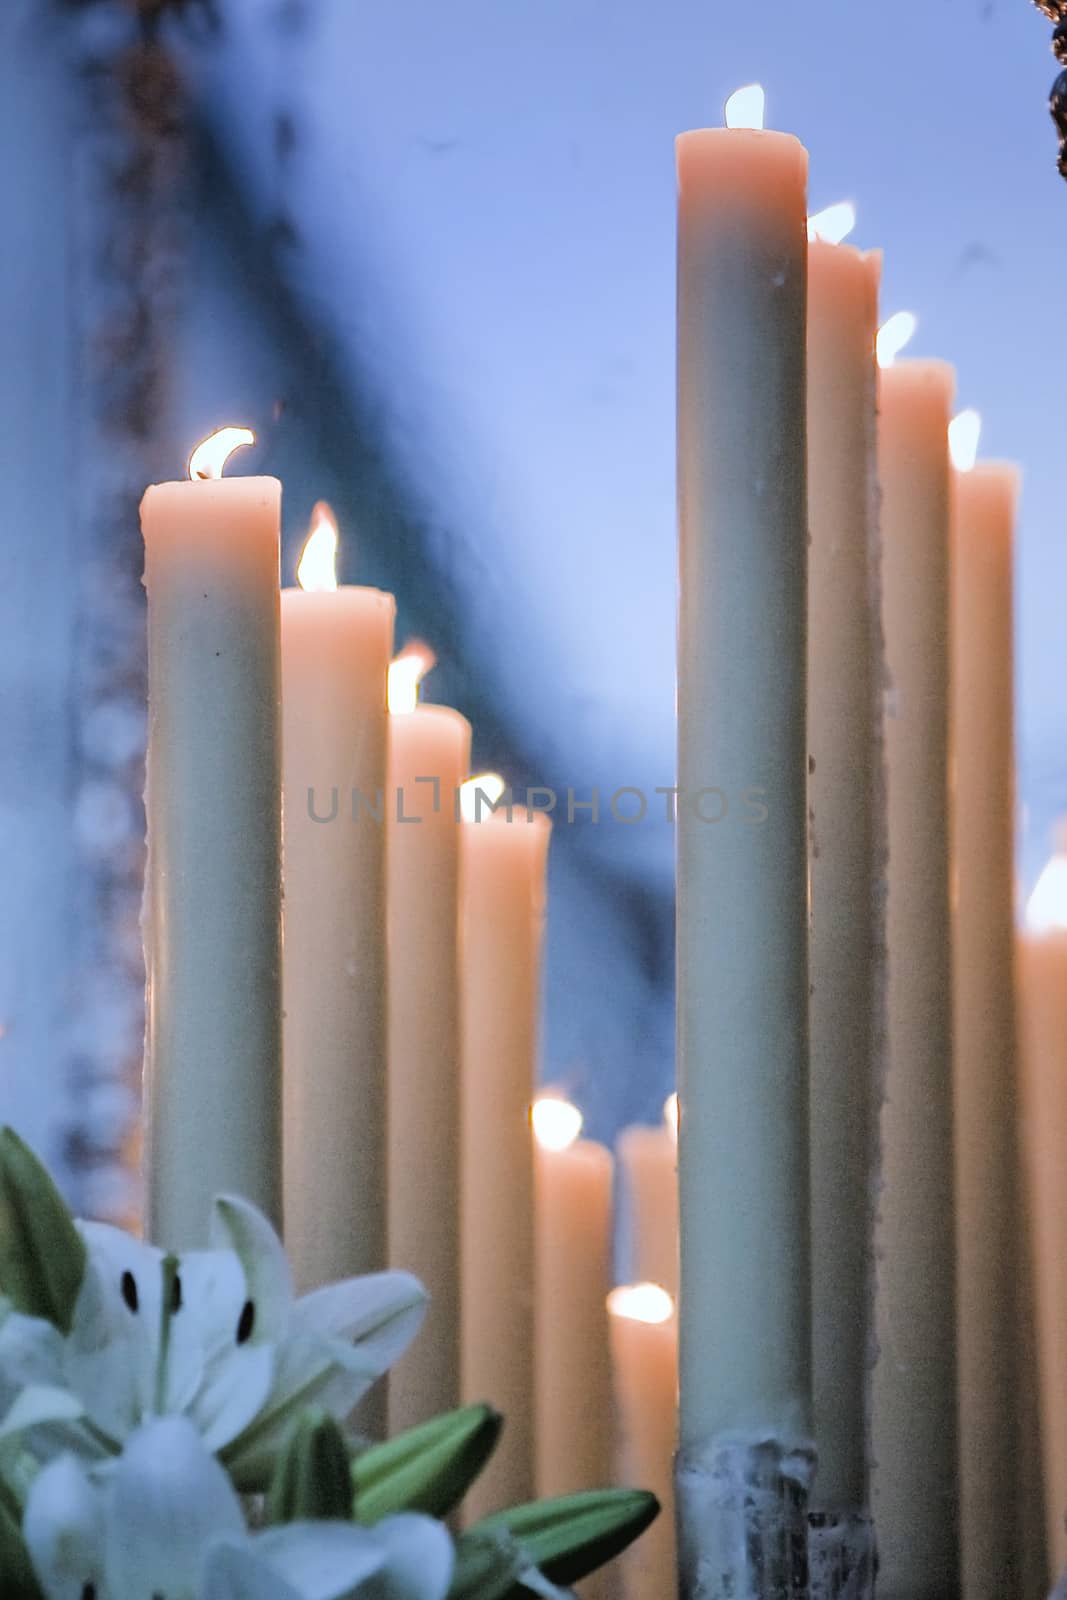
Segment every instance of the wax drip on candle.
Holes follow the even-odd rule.
[[[417,709],[421,680],[435,665],[436,657],[431,648],[420,640],[409,642],[391,662],[388,673],[388,709],[391,714],[411,714]]]
[[[336,561],[338,546],[338,523],[327,502],[319,501],[313,509],[310,528],[297,569],[297,581],[301,589],[310,592],[330,592],[337,590]]]
[[[607,1298],[607,1310],[614,1316],[651,1324],[660,1324],[669,1321],[674,1313],[674,1302],[670,1294],[659,1285],[647,1282],[637,1284],[620,1286],[611,1291]]]
[[[896,358],[913,337],[918,325],[918,318],[911,312],[904,311],[892,314],[878,330],[876,345],[878,365],[884,369],[892,366]]]
[[[204,440],[193,450],[189,462],[189,478],[195,481],[222,478],[229,456],[238,448],[255,444],[255,435],[251,429],[240,427],[223,427]]]
[[[486,810],[492,813],[492,809],[504,794],[507,788],[505,780],[497,773],[485,773],[468,778],[460,787],[460,815],[464,822],[480,822]]]
[[[762,85],[757,83],[741,87],[733,92],[726,101],[724,111],[724,120],[727,128],[736,129],[763,129],[765,124],[765,112],[766,96]]]
[[[547,1150],[557,1152],[567,1149],[577,1140],[582,1130],[583,1116],[579,1108],[563,1098],[552,1094],[545,1094],[537,1098],[531,1106],[530,1115],[535,1139],[540,1147]]]
[[[980,413],[974,409],[967,409],[957,414],[950,422],[948,432],[950,456],[957,471],[963,473],[972,471],[976,463],[982,423]]]
[[[831,205],[808,217],[807,225],[809,241],[819,240],[835,244],[843,242],[855,228],[857,217],[855,205],[848,200]]]

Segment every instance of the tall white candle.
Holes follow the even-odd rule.
[[[390,1265],[412,1271],[430,1292],[429,1312],[420,1337],[389,1375],[389,1423],[391,1434],[459,1405],[460,1270],[459,1260],[460,1104],[458,937],[458,871],[460,828],[455,816],[455,796],[469,769],[471,726],[458,712],[442,706],[417,704],[417,679],[433,662],[425,647],[408,647],[390,669],[388,813],[389,1063],[388,1100],[388,1229]]]
[[[1020,1079],[1023,1146],[1035,1292],[1041,1438],[1044,1472],[1046,1539],[1051,1575],[1059,1575],[1067,1565],[1067,1248],[1067,1161],[1063,1158],[1067,1143],[1067,838],[1062,838],[1057,853],[1044,870],[1028,903],[1025,926],[1018,940]]]
[[[794,137],[752,128],[686,132],[678,140],[678,382],[680,574],[678,718],[678,1015],[681,1237],[679,1490],[691,1483],[693,1501],[680,1504],[683,1591],[718,1595],[751,1576],[725,1570],[706,1588],[711,1524],[706,1499],[723,1480],[715,1465],[726,1448],[738,1472],[761,1471],[768,1458],[801,1476],[811,1424],[810,1222],[808,1160],[808,988],[806,730],[806,152]],[[710,787],[725,792],[733,807],[723,821],[701,798]],[[747,818],[739,802],[756,790],[766,820]],[[775,1518],[795,1497],[783,1489],[775,1499]]]
[[[607,1295],[610,1289],[613,1161],[605,1146],[580,1137],[582,1114],[565,1100],[546,1094],[533,1102],[532,1125],[535,1144],[535,1484],[538,1497],[562,1495],[607,1486],[611,1481],[613,1445],[611,1372],[608,1351]]]
[[[954,375],[942,362],[907,361],[881,373],[879,437],[884,613],[889,681],[886,745],[889,787],[889,1068],[881,1120],[882,1166],[876,1245],[876,1360],[872,1390],[873,1505],[880,1553],[879,1594],[886,1600],[932,1600],[959,1592],[957,1417],[948,804],[949,617],[949,482],[948,427]]]
[[[150,486],[141,505],[148,601],[149,725],[146,803],[148,834],[144,926],[147,979],[145,1086],[149,1234],[172,1250],[206,1244],[212,1195],[221,1191],[238,1192],[281,1220],[281,978],[279,576],[280,484],[272,478],[223,479],[220,473],[230,449],[253,441],[247,430],[224,430],[193,454],[190,481]]]
[[[622,1130],[617,1143],[632,1243],[632,1276],[635,1282],[651,1282],[662,1285],[673,1298],[677,1298],[679,1269],[677,1149],[678,1141],[678,1097],[672,1093],[665,1104],[663,1122],[657,1127],[635,1125]]]
[[[1019,473],[1012,466],[973,462],[973,447],[956,460],[951,571],[951,699],[953,895],[953,970],[961,1495],[963,1591],[968,1600],[998,1600],[1015,1587],[1018,1560],[1016,1412],[1016,1280],[1020,1255],[1013,959],[1014,945],[1013,530]],[[976,415],[964,413],[952,425],[958,435]]]
[[[504,810],[463,820],[461,834],[461,1390],[464,1401],[488,1400],[502,1411],[508,1422],[492,1461],[465,1502],[470,1518],[532,1498],[534,1483],[534,1276],[533,1153],[529,1117],[537,1071],[546,862],[550,831],[549,819],[516,806],[510,822]]]
[[[859,1512],[867,1499],[866,1405],[872,1295],[874,1090],[884,1043],[884,779],[882,736],[883,648],[878,593],[876,493],[875,347],[880,257],[816,236],[809,251],[808,404],[811,543],[808,664],[811,836],[811,1104],[813,1365],[818,1505],[840,1511]]]
[[[620,1437],[619,1479],[624,1485],[652,1490],[661,1503],[660,1515],[624,1557],[620,1567],[625,1600],[662,1600],[676,1591],[676,1570],[672,1458],[676,1436],[678,1328],[674,1303],[661,1285],[638,1283],[613,1289],[608,1299],[611,1354]]]
[[[336,527],[327,507],[319,506],[299,570],[300,587],[282,591],[282,636],[284,736],[285,950],[285,1235],[299,1285],[307,1290],[331,1280],[385,1268],[385,829],[382,808],[386,769],[386,677],[392,646],[394,600],[376,589],[337,585],[335,573]]]

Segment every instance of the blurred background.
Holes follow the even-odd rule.
[[[728,0],[151,0],[5,0],[0,13],[0,145],[4,152],[0,328],[0,1111],[56,1164],[81,1210],[122,1217],[137,1204],[134,1154],[142,1023],[139,926],[145,678],[138,497],[147,481],[183,475],[189,447],[222,422],[252,425],[260,440],[236,470],[276,472],[285,482],[283,581],[290,583],[315,499],[331,500],[341,521],[341,579],[385,586],[399,597],[398,638],[425,637],[440,657],[425,695],[457,705],[474,723],[477,766],[602,801],[602,820],[558,828],[553,846],[543,1074],[581,1103],[595,1138],[658,1114],[673,1079],[673,841],[663,799],[629,827],[604,812],[614,789],[669,787],[674,773],[674,133],[719,120],[726,94],[752,79],[767,85],[769,124],[798,132],[811,151],[811,209],[849,197],[859,206],[858,243],[885,248],[884,309],[919,313],[916,350],[957,364],[960,402],[984,413],[983,453],[1019,458],[1026,474],[1018,569],[1021,884],[1034,881],[1067,798],[1061,288],[1067,240],[1067,191],[1056,174],[1047,27],[1027,0],[815,0],[781,9]]]

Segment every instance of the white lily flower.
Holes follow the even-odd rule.
[[[445,1527],[414,1513],[385,1519],[373,1529],[337,1522],[298,1523],[250,1534],[245,1529],[240,1503],[226,1475],[187,1418],[171,1417],[151,1421],[133,1433],[113,1471],[93,1475],[73,1456],[62,1457],[41,1471],[31,1491],[22,1527],[27,1547],[46,1600],[145,1600],[445,1600],[452,1575],[454,1547]]]
[[[32,1318],[10,1318],[0,1329],[0,1406],[27,1383],[74,1397],[81,1409],[78,1423],[54,1400],[59,1425],[33,1431],[32,1445],[43,1460],[68,1447],[89,1459],[120,1452],[124,1440],[154,1415],[183,1415],[192,1422],[208,1449],[220,1454],[239,1488],[263,1488],[279,1445],[295,1413],[313,1403],[342,1420],[401,1353],[422,1323],[427,1297],[417,1279],[398,1271],[348,1280],[296,1299],[282,1244],[266,1219],[246,1201],[222,1196],[214,1206],[211,1249],[172,1257],[107,1225],[80,1224],[89,1255],[69,1337]]]

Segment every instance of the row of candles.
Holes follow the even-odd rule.
[[[999,1593],[1004,1499],[1017,1444],[1008,1387],[1014,1241],[1012,588],[1013,467],[974,464],[974,416],[950,420],[954,376],[942,362],[896,362],[908,319],[878,324],[879,257],[847,246],[842,208],[807,218],[806,155],[795,139],[761,131],[748,94],[734,99],[728,126],[679,139],[679,413],[682,508],[679,698],[679,1196],[662,1224],[637,1218],[665,1252],[652,1276],[667,1278],[680,1226],[681,1294],[660,1281],[607,1300],[605,1155],[559,1135],[559,1110],[542,1111],[537,1183],[530,1132],[549,820],[532,806],[478,813],[486,782],[466,789],[470,728],[456,711],[417,703],[415,651],[393,661],[393,599],[374,590],[335,587],[330,521],[320,513],[297,589],[279,592],[280,487],[272,478],[223,479],[230,429],[193,455],[189,481],[150,488],[142,508],[149,614],[147,1145],[151,1231],[175,1249],[201,1241],[210,1192],[236,1188],[279,1217],[303,1285],[390,1264],[415,1270],[433,1294],[428,1328],[390,1386],[391,1429],[466,1398],[491,1398],[510,1419],[473,1511],[551,1484],[604,1434],[592,1401],[613,1349],[625,1433],[644,1444],[641,1474],[666,1496],[678,1341],[681,1459],[700,1466],[719,1440],[817,1441],[819,1505],[856,1512],[869,1504],[871,1427],[883,1594],[955,1592],[962,1564],[970,1597]],[[1033,1194],[1046,1413],[1064,1401],[1056,1251],[1048,1066],[1064,1067],[1064,936],[1043,932],[1024,971],[1046,1189]],[[686,801],[712,785],[762,792],[767,816],[722,838]],[[874,1130],[884,1067],[874,1373],[869,1372]],[[1051,1545],[1067,1498],[1067,1456],[1044,1431]]]

